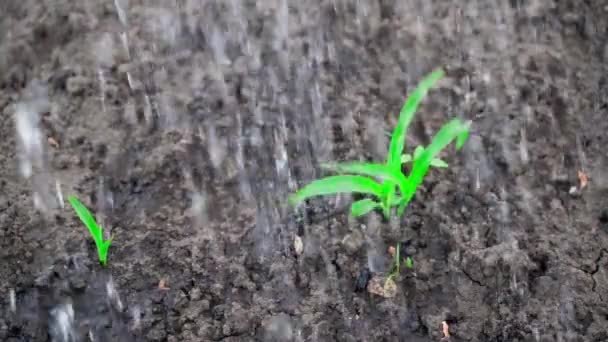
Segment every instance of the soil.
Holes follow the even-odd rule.
[[[608,341],[608,210],[607,203],[608,87],[607,76],[608,10],[603,1],[444,1],[360,1],[298,0],[284,8],[281,1],[116,1],[126,17],[122,18],[113,1],[3,0],[0,4],[0,341],[441,341],[447,326],[451,341]],[[315,199],[297,210],[286,206],[286,194],[321,174],[319,160],[382,160],[389,132],[406,95],[424,75],[441,65],[448,76],[426,99],[409,131],[408,144],[427,143],[440,125],[456,115],[473,121],[471,136],[461,152],[449,147],[443,156],[451,167],[431,171],[401,220],[384,221],[376,212],[363,219],[348,219],[348,197]],[[99,265],[94,245],[87,231],[61,197],[76,194],[114,237],[107,268]],[[387,249],[398,243],[415,264],[398,275],[396,296],[387,299],[365,290],[370,278],[385,275],[392,263]]]

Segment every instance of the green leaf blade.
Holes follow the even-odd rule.
[[[113,238],[110,239],[105,241],[100,245],[98,249],[98,253],[99,259],[102,265],[106,266],[107,264],[107,257],[109,248],[113,240]]]
[[[462,125],[466,125],[467,129],[465,130],[457,136],[456,141],[456,148],[457,150],[461,149],[464,144],[468,138],[470,131],[470,121],[468,122],[466,122]]]
[[[433,158],[430,163],[431,166],[438,168],[448,168],[448,163],[447,163],[441,159],[437,158]]]
[[[297,206],[305,200],[311,197],[336,194],[341,193],[361,193],[374,195],[380,198],[383,196],[383,189],[381,185],[372,179],[368,177],[352,175],[339,175],[337,176],[332,176],[313,181],[295,193],[289,196],[289,203],[293,206]]]
[[[96,223],[95,219],[88,209],[73,195],[68,196],[68,200],[80,219],[87,227],[90,233],[94,240],[97,250],[99,260],[102,265],[105,266],[107,265],[107,258],[108,250],[113,240],[113,237],[106,241],[104,241],[103,236],[103,229]]]
[[[400,205],[399,212],[402,213],[404,208],[409,202],[414,195],[417,188],[422,181],[428,170],[431,165],[432,160],[448,145],[454,140],[462,139],[462,137],[466,138],[470,126],[468,122],[466,123],[459,119],[453,119],[442,127],[434,137],[430,145],[427,146],[421,154],[418,159],[415,159],[408,179],[408,188],[403,196],[402,201]],[[462,144],[465,142],[461,140],[460,143]]]
[[[364,163],[352,162],[350,163],[325,163],[321,165],[323,168],[335,171],[341,173],[349,173],[363,175],[377,178],[394,183],[392,184],[385,184],[385,186],[393,186],[393,184],[397,184],[402,192],[406,184],[407,180],[400,170],[391,169],[386,164],[372,163]]]
[[[468,136],[469,128],[469,123],[456,118],[445,124],[435,136],[430,144],[421,155],[418,161],[419,161],[423,164],[430,163],[435,157],[438,154],[448,145],[454,140],[456,140],[457,147],[461,147],[464,143]]]
[[[96,243],[97,244],[103,242],[102,228],[98,226],[95,219],[88,209],[74,196],[68,196],[68,200],[80,219],[87,227]]]
[[[407,268],[412,269],[413,267],[413,260],[408,256],[405,261],[406,265]]]
[[[354,217],[358,217],[363,216],[367,214],[371,211],[382,207],[381,203],[371,199],[364,199],[354,202],[351,206],[351,215]]]
[[[444,75],[443,70],[439,69],[433,72],[422,80],[411,95],[407,99],[400,112],[398,123],[393,132],[390,143],[387,164],[393,168],[397,168],[400,164],[401,155],[403,151],[405,143],[405,137],[407,129],[420,103],[429,91]]]
[[[424,147],[423,147],[420,145],[416,147],[413,154],[413,160],[415,160],[419,158],[422,153],[423,151],[424,153]]]

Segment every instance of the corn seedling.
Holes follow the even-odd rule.
[[[402,244],[397,244],[396,248],[395,248],[393,264],[391,270],[388,275],[386,279],[386,283],[387,281],[392,280],[400,274],[402,257],[401,259],[400,249],[401,245]],[[404,259],[405,263],[405,266],[410,269],[413,268],[413,263],[412,259],[408,256]]]
[[[80,219],[87,227],[90,233],[93,238],[97,248],[98,256],[100,262],[103,266],[107,266],[107,257],[109,246],[111,245],[113,238],[104,241],[103,236],[103,231],[102,227],[97,224],[95,219],[88,209],[74,196],[69,196],[68,200],[73,208]]]
[[[401,267],[400,250],[400,245],[402,244],[398,243],[396,247],[394,255],[394,260],[392,268],[386,279],[386,282],[392,280],[399,275]]]
[[[401,216],[431,166],[442,168],[447,167],[447,163],[436,157],[442,150],[455,140],[456,149],[460,149],[468,137],[469,129],[469,123],[456,118],[448,122],[437,132],[432,141],[427,147],[419,146],[415,148],[412,154],[403,154],[407,129],[421,101],[435,83],[441,79],[444,74],[442,70],[436,70],[423,79],[406,101],[400,112],[399,120],[392,134],[387,158],[385,163],[365,163],[359,162],[331,163],[321,164],[322,167],[340,174],[313,181],[289,197],[290,204],[295,206],[300,204],[310,197],[343,193],[360,193],[374,196],[356,201],[351,205],[351,216],[358,217],[364,215],[373,210],[381,209],[385,217],[389,218],[392,207],[397,207],[397,215]],[[403,163],[412,163],[409,174],[405,175],[402,170]]]

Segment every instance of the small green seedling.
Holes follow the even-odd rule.
[[[415,150],[414,151],[413,157],[409,154],[403,154],[401,158],[402,165],[417,160],[420,156],[424,149],[422,146],[417,146]],[[449,166],[446,162],[441,159],[437,158],[432,158],[430,163],[430,167],[431,166],[439,168],[446,168]]]
[[[95,219],[87,208],[74,196],[69,196],[68,200],[76,212],[81,221],[86,225],[89,231],[93,238],[97,248],[99,260],[102,265],[105,266],[107,265],[107,256],[109,247],[112,243],[113,237],[108,240],[104,241],[103,236],[103,229],[96,223]]]
[[[436,157],[442,150],[455,140],[456,149],[460,149],[468,137],[470,123],[456,118],[444,125],[434,137],[430,145],[426,147],[419,146],[414,150],[412,155],[403,153],[405,145],[405,138],[406,132],[419,104],[434,84],[442,78],[444,74],[442,70],[436,70],[422,80],[415,90],[407,99],[400,112],[398,123],[392,134],[386,163],[368,163],[354,162],[321,164],[322,167],[342,174],[313,181],[289,197],[290,205],[297,206],[310,197],[343,193],[358,193],[371,195],[375,198],[365,198],[354,202],[351,206],[351,216],[358,217],[364,215],[375,209],[381,209],[385,217],[389,218],[393,207],[398,207],[397,215],[401,216],[431,166],[442,168],[447,167],[447,163]],[[402,172],[402,164],[412,162],[411,170],[407,176]]]
[[[399,275],[401,267],[400,246],[402,244],[398,243],[395,249],[393,266],[391,270],[386,279],[385,283],[391,280],[392,280]]]
[[[394,259],[393,263],[392,268],[387,277],[386,281],[392,280],[400,274],[401,266],[401,262],[400,245],[402,244],[397,244],[396,249],[395,247]],[[414,268],[413,267],[413,261],[409,256],[404,259],[405,261],[405,266],[410,269]]]
[[[413,261],[409,256],[407,257],[406,257],[405,261],[406,263],[406,267],[412,269],[413,267]]]

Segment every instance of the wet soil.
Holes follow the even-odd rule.
[[[404,1],[297,1],[284,10],[280,1],[254,2],[130,1],[122,23],[112,1],[3,0],[0,4],[0,330],[1,341],[441,341],[445,321],[452,341],[608,341],[608,204],[607,200],[608,86],[606,80],[608,10],[602,1]],[[426,143],[442,123],[456,115],[473,121],[471,137],[462,152],[446,151],[449,170],[432,170],[402,219],[386,222],[375,214],[361,221],[347,218],[348,198],[315,199],[299,210],[285,207],[286,193],[320,175],[319,160],[381,159],[388,142],[383,132],[391,128],[406,94],[423,75],[442,65],[449,76],[427,98],[409,132],[408,143]],[[57,186],[65,196],[76,193],[115,237],[106,269],[97,264],[95,247],[81,223],[56,195]],[[401,271],[396,297],[384,298],[365,291],[366,280],[390,269],[389,246],[402,242],[415,267]],[[23,178],[24,153],[16,133],[15,118],[26,111],[39,119],[41,153],[33,157],[32,175]],[[71,322],[72,332],[61,332],[61,321]],[[581,174],[588,176],[587,186],[581,188]],[[125,51],[121,35],[127,36],[129,51]],[[297,235],[304,250],[294,244]]]

